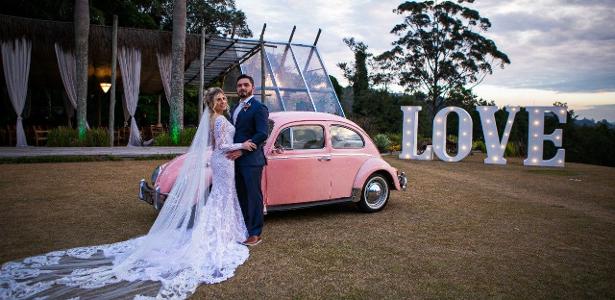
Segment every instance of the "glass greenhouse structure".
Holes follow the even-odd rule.
[[[316,46],[299,44],[268,42],[269,46],[265,47],[264,63],[265,67],[265,78],[264,91],[266,96],[264,102],[271,112],[278,111],[312,111],[330,113],[345,117],[341,106],[319,52]],[[262,90],[261,77],[261,57],[260,53],[244,60],[240,65],[241,73],[254,77],[256,89],[255,93],[258,100],[261,100]]]

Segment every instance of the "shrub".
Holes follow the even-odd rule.
[[[59,128],[54,128],[49,131],[48,135],[47,146],[52,147],[73,147],[78,146],[78,133],[76,129],[65,127],[57,127]]]
[[[194,128],[184,128],[180,133],[179,140],[179,144],[174,144],[169,133],[164,133],[157,135],[154,139],[154,146],[190,146],[198,128]]]
[[[391,144],[388,149],[390,152],[394,152],[398,151],[397,152],[401,151],[401,145],[399,144]]]
[[[195,135],[197,130],[197,128],[191,127],[189,128],[184,128],[180,133],[179,142],[179,146],[190,146]]]
[[[474,141],[472,147],[473,150],[479,150],[484,153],[486,153],[486,146],[484,142],[480,140],[476,140],[478,141]]]
[[[402,134],[400,133],[388,133],[387,135],[389,139],[393,145],[401,145],[402,141]]]
[[[154,138],[154,146],[172,146],[172,143],[170,135],[167,133],[163,133],[158,135]]]
[[[86,131],[85,139],[80,145],[87,147],[104,147],[109,146],[109,137],[107,129],[103,128],[93,128],[95,129],[90,129]]]
[[[513,143],[508,143],[505,149],[505,153],[504,155],[508,157],[516,157],[521,156],[521,154],[519,150],[517,145]]]
[[[390,139],[389,138],[386,134],[377,134],[374,138],[373,140],[376,146],[381,153],[386,152],[389,147],[391,143]]]
[[[105,147],[109,145],[109,138],[107,129],[103,128],[95,128],[87,130],[83,141],[78,141],[78,133],[77,129],[65,127],[57,127],[59,128],[54,128],[49,131],[48,136],[47,146],[52,147]]]

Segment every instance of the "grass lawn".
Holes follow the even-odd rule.
[[[481,155],[474,155],[459,163],[447,163],[436,161],[403,161],[390,156],[385,159],[409,175],[409,189],[404,192],[393,192],[388,206],[377,214],[362,214],[349,205],[325,207],[273,214],[266,216],[263,243],[252,249],[249,260],[237,270],[236,276],[221,284],[201,286],[193,298],[356,298],[360,299],[397,298],[448,298],[452,299],[511,298],[615,298],[615,168],[568,163],[564,169],[522,167],[521,159],[510,159],[507,166],[483,165]],[[152,169],[164,161],[102,161],[60,163],[0,164],[0,263],[63,248],[116,242],[147,233],[156,216],[152,208],[137,200],[137,186],[140,178],[149,176]]]

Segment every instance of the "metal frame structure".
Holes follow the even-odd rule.
[[[239,65],[241,73],[246,73],[251,75],[256,78],[261,78],[261,86],[256,87],[257,92],[275,91],[275,100],[267,99],[271,101],[279,101],[279,106],[284,111],[297,109],[289,105],[290,97],[288,93],[305,93],[308,99],[303,99],[302,102],[308,101],[313,111],[320,111],[337,114],[345,118],[345,114],[333,86],[331,79],[316,45],[320,35],[321,31],[320,29],[313,45],[308,45],[292,42],[296,27],[295,25],[290,35],[288,42],[267,42],[270,47],[261,53],[261,67],[258,67],[258,63],[255,58],[251,59],[252,55],[248,56],[243,56]],[[307,74],[312,71],[319,72],[322,78],[320,82],[326,87],[317,89],[310,87],[310,81]],[[299,47],[310,49],[305,62],[305,66],[301,67],[296,51]],[[285,68],[293,68],[285,75],[294,77],[294,86],[286,84],[282,86],[279,80],[284,76]],[[335,111],[326,111],[322,108],[323,102],[327,102],[329,107],[335,106]],[[275,54],[270,52],[276,49],[283,49],[282,53]],[[327,99],[318,99],[318,95],[327,94]],[[309,71],[308,69],[316,63],[316,67]],[[288,59],[292,59],[292,63],[287,65]],[[265,82],[268,75],[271,82]],[[276,61],[276,69],[272,61]],[[296,84],[298,79],[301,84]],[[263,99],[261,101],[265,102],[267,100]],[[318,79],[315,77],[310,80]]]

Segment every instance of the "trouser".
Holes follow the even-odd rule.
[[[247,229],[250,236],[255,235],[260,236],[262,232],[263,222],[263,197],[261,188],[262,166],[236,166],[235,176],[238,198],[239,202]]]

